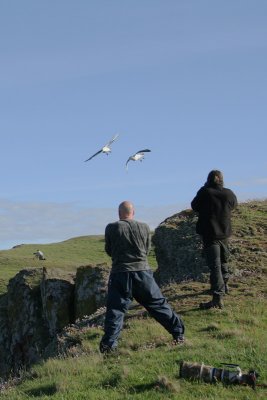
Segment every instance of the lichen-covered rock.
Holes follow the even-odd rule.
[[[155,273],[155,277],[160,284],[175,282],[192,279],[202,279],[204,274],[208,273],[208,269],[202,256],[202,245],[199,235],[196,234],[195,229],[197,218],[196,214],[191,210],[185,210],[168,218],[159,225],[156,229],[152,239],[155,249],[155,253],[158,265],[158,269]]]
[[[44,269],[43,279],[41,283],[41,290],[43,310],[43,315],[47,325],[51,337],[55,336],[59,332],[67,325],[74,322],[74,275],[70,274],[63,277],[55,277],[49,276],[48,272]]]
[[[56,270],[41,268],[32,268],[22,270],[13,278],[9,282],[6,294],[0,297],[0,380],[8,377],[10,373],[16,373],[22,368],[29,366],[38,361],[48,353],[47,349],[51,348],[51,343],[56,343],[57,336],[67,326],[73,323],[76,318],[95,313],[97,309],[105,305],[109,268],[105,265],[80,267],[77,271],[77,275]],[[75,317],[75,307],[77,315]]]
[[[105,265],[78,267],[76,276],[70,272],[70,274],[55,270],[49,270],[45,268],[32,268],[22,270],[13,278],[9,282],[6,294],[0,297],[0,379],[8,377],[11,372],[16,373],[22,368],[29,366],[38,361],[46,354],[47,350],[60,332],[77,318],[92,314],[105,305],[109,272],[109,268]]]
[[[48,341],[48,330],[43,318],[43,310],[40,289],[40,285],[43,277],[43,273],[41,269],[24,269],[9,281],[7,294],[8,300],[7,310],[8,318],[8,326],[10,337],[10,353],[12,356],[12,368],[15,372],[22,367],[29,365],[39,360],[42,352]]]
[[[8,326],[8,315],[7,311],[8,301],[7,294],[0,296],[0,376],[7,376],[11,369],[12,361],[11,355],[9,350],[10,346],[10,338]],[[0,381],[1,383],[1,378]]]
[[[168,218],[164,221],[156,228],[153,240],[158,266],[155,276],[160,284],[169,283],[173,281],[178,282],[189,279],[198,280],[208,279],[209,273],[205,260],[202,256],[202,245],[200,236],[196,234],[196,228],[197,214],[190,209],[183,211]],[[232,216],[233,233],[229,241],[230,254],[231,256],[229,262],[230,271],[233,276],[240,276],[253,273],[266,273],[267,257],[266,232],[267,232],[267,200],[244,203],[240,203],[237,208],[233,211]]]
[[[77,269],[75,285],[75,313],[76,319],[84,317],[82,316],[93,314],[98,308],[103,307],[106,303],[106,299],[108,279],[110,271],[106,264],[100,264],[96,266],[89,265],[82,266]]]

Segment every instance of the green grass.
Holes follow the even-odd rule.
[[[244,373],[254,367],[260,374],[259,382],[267,382],[266,359],[267,329],[266,300],[262,295],[262,291],[253,285],[241,283],[232,287],[231,295],[227,296],[224,310],[198,310],[199,301],[209,300],[209,296],[204,292],[208,285],[195,283],[174,284],[164,288],[165,294],[176,311],[180,313],[185,323],[187,344],[179,347],[172,345],[170,336],[164,329],[145,313],[140,313],[143,309],[136,305],[131,312],[131,318],[125,318],[125,326],[121,336],[118,353],[107,357],[102,356],[97,349],[103,332],[100,327],[69,328],[69,335],[78,336],[82,344],[69,349],[68,354],[63,357],[49,359],[27,371],[22,382],[2,392],[1,396],[10,400],[16,400],[32,398],[57,400],[90,399],[143,399],[178,399],[182,400],[195,399],[233,400],[256,399],[266,399],[266,389],[259,387],[255,393],[250,387],[215,385],[200,382],[191,382],[179,378],[179,362],[182,360],[202,363],[220,368],[220,362],[238,363]]]
[[[225,386],[219,382],[217,385],[179,379],[179,364],[181,360],[202,363],[219,368],[221,362],[238,363],[244,373],[251,369],[255,369],[261,374],[258,383],[267,383],[267,336],[266,265],[249,265],[250,253],[245,244],[252,230],[246,230],[248,225],[254,229],[253,206],[246,211],[243,207],[234,224],[243,232],[245,245],[240,254],[247,257],[243,262],[247,269],[251,267],[247,274],[235,277],[230,283],[231,294],[225,297],[225,308],[221,310],[199,310],[198,304],[211,298],[206,293],[209,284],[197,282],[187,282],[165,286],[163,291],[171,305],[184,319],[186,330],[186,345],[178,347],[172,345],[170,335],[139,306],[135,305],[125,320],[125,326],[120,339],[118,353],[104,358],[97,349],[103,332],[101,327],[73,326],[68,329],[68,334],[79,338],[80,345],[72,346],[64,356],[48,359],[22,373],[22,379],[16,384],[11,382],[1,393],[2,399],[15,400],[29,399],[74,400],[107,400],[132,399],[149,400],[168,399],[187,400],[191,399],[208,400],[255,400],[267,398],[267,388],[258,388],[255,393],[250,387],[240,386]],[[68,272],[73,271],[80,265],[106,263],[110,266],[110,260],[104,251],[103,236],[88,236],[48,245],[26,245],[13,249],[0,252],[1,292],[5,292],[8,280],[25,267],[43,266]],[[264,219],[257,210],[257,228],[254,232],[255,243],[264,241],[261,230]],[[38,248],[45,253],[47,260],[43,262],[33,259],[32,253]],[[153,250],[150,256],[150,263],[155,270],[156,262]]]
[[[183,400],[194,399],[266,399],[266,389],[259,387],[255,393],[250,387],[214,385],[179,379],[179,360],[193,361],[219,367],[221,362],[238,363],[245,373],[251,368],[256,368],[261,376],[260,381],[267,381],[266,360],[266,300],[258,299],[256,303],[249,298],[238,295],[237,291],[227,298],[225,310],[202,311],[197,309],[198,301],[207,297],[203,292],[203,284],[194,284],[200,290],[190,299],[190,305],[184,301],[183,295],[189,291],[189,283],[182,288],[178,285],[172,285],[171,289],[177,293],[172,303],[176,310],[180,311],[186,326],[187,342],[185,346],[177,347],[172,345],[168,333],[152,319],[146,316],[140,317],[136,308],[137,318],[126,319],[125,328],[122,333],[118,353],[104,358],[98,351],[98,344],[103,331],[99,328],[93,327],[84,328],[78,332],[83,345],[71,349],[66,357],[49,359],[41,364],[34,366],[30,372],[25,373],[25,378],[20,384],[2,392],[2,397],[10,400],[31,398],[46,399],[145,399],[179,399]]]

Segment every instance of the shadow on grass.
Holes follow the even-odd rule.
[[[183,299],[194,298],[199,298],[197,297],[205,295],[209,295],[211,294],[210,290],[203,290],[199,292],[195,292],[187,294],[176,294],[173,296],[168,296],[168,301],[183,300]]]
[[[220,330],[220,328],[218,324],[216,323],[212,323],[207,326],[203,328],[198,330],[200,332],[216,332]]]
[[[130,393],[142,393],[148,391],[150,391],[156,388],[156,383],[154,382],[150,383],[144,384],[139,384],[131,387],[129,390]]]
[[[149,383],[145,384],[141,384],[133,386],[130,388],[130,392],[135,393],[142,393],[153,390],[159,392],[164,393],[177,393],[181,390],[179,384],[177,384],[171,381],[167,378],[163,376],[164,377],[159,377],[156,381]]]
[[[25,394],[31,397],[51,396],[53,396],[57,391],[56,385],[52,384],[53,385],[47,385],[41,386],[37,388],[31,389],[27,391],[25,391]]]

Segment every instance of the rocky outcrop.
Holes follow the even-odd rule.
[[[152,239],[155,249],[155,253],[158,265],[158,269],[155,273],[156,278],[160,284],[169,283],[173,281],[178,282],[193,279],[203,279],[203,274],[209,272],[202,256],[202,247],[200,237],[195,232],[195,226],[197,218],[196,214],[191,210],[185,210],[170,217],[163,221],[156,229]]]
[[[86,266],[82,266],[77,269],[76,277],[75,292],[75,314],[76,318],[80,318],[86,315],[91,315],[98,309],[104,306],[106,302],[106,293],[109,275],[109,271],[106,264],[94,266],[90,265]]]
[[[50,338],[54,336],[59,332],[67,325],[75,321],[74,306],[74,281],[75,277],[72,273],[63,278],[57,277],[50,277],[45,268],[43,268],[43,278],[40,286],[41,292],[43,311],[43,317],[46,322]]]
[[[11,372],[17,373],[20,369],[38,361],[42,356],[43,351],[49,343],[50,339],[65,326],[73,320],[74,315],[70,311],[71,298],[74,292],[74,285],[73,278],[65,279],[51,279],[46,272],[46,269],[25,269],[21,271],[13,278],[9,281],[7,294],[1,299],[1,305],[0,324],[1,328],[0,337],[1,359],[4,365],[0,364],[0,376],[4,376]]]
[[[9,336],[9,350],[12,357],[12,366],[15,371],[25,365],[38,361],[40,355],[40,351],[47,343],[47,330],[44,323],[42,313],[42,306],[40,285],[42,280],[43,273],[41,269],[36,269],[28,270],[26,269],[21,271],[13,278],[9,282],[7,296],[8,300],[7,305],[7,312]]]
[[[1,296],[0,297],[0,377],[3,376],[7,376],[10,371],[10,366],[12,362],[11,355],[9,351],[8,351],[10,339],[9,340],[8,318],[7,305],[8,307],[8,299],[6,294]]]
[[[206,281],[209,277],[209,272],[205,260],[202,256],[202,245],[200,236],[196,234],[196,228],[197,214],[190,209],[176,214],[168,218],[156,228],[153,239],[158,268],[154,275],[160,284],[166,284],[173,281],[178,282],[186,280],[197,280]],[[229,242],[231,256],[229,264],[231,272],[234,276],[239,276],[253,273],[258,275],[266,271],[267,259],[267,245],[266,241],[267,225],[267,200],[239,204],[237,209],[232,214],[233,233]]]
[[[0,380],[36,362],[48,353],[48,349],[59,333],[67,326],[72,323],[78,318],[95,313],[97,309],[105,304],[109,271],[106,265],[99,266],[87,266],[78,268],[77,274],[68,274],[62,275],[62,272],[53,270],[48,271],[44,268],[31,268],[22,270],[13,278],[9,282],[6,294],[0,296]]]

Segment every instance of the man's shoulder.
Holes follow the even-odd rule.
[[[224,193],[229,197],[234,198],[236,198],[236,195],[235,194],[231,189],[227,188],[223,188]]]
[[[150,229],[147,223],[139,221],[134,221],[136,228],[138,225],[138,229],[142,231],[144,234],[146,231],[146,234],[150,234]]]
[[[144,229],[149,230],[149,226],[144,222],[139,221],[135,220],[120,220],[113,222],[109,223],[106,227],[106,230],[118,229],[119,228],[125,226],[125,224],[132,226],[133,228],[138,226],[139,227]]]
[[[150,232],[150,229],[147,223],[143,222],[137,220],[131,219],[133,220],[127,220],[127,223],[130,225],[131,229],[135,230],[138,229],[138,230]]]
[[[116,222],[112,222],[107,225],[105,229],[106,232],[115,228],[118,227],[119,221],[114,221]]]
[[[197,192],[196,197],[198,198],[204,195],[206,194],[204,193],[207,193],[209,188],[208,187],[204,185],[205,186],[200,187],[200,188]]]
[[[136,220],[132,220],[133,223],[140,226],[147,227],[148,227],[148,224],[144,222]]]
[[[234,192],[229,188],[224,187],[223,190],[229,193],[234,194]]]

